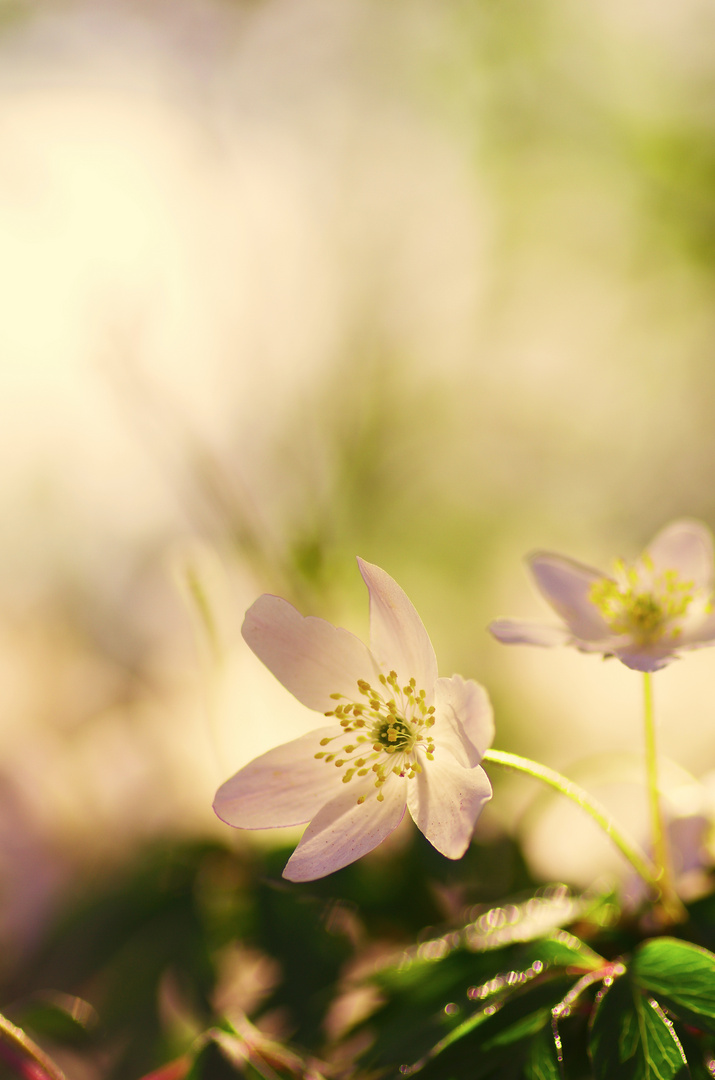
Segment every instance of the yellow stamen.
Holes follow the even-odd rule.
[[[401,685],[395,671],[379,674],[377,687],[362,679],[357,681],[357,691],[368,703],[351,701],[342,693],[330,694],[331,699],[341,702],[334,709],[326,712],[325,716],[335,716],[342,730],[339,734],[321,739],[320,746],[324,747],[339,739],[339,749],[332,753],[321,751],[314,756],[345,771],[341,777],[342,783],[349,783],[355,775],[362,779],[373,774],[377,801],[385,800],[381,789],[393,775],[405,780],[413,779],[422,772],[422,762],[434,759],[434,741],[427,731],[435,722],[435,707],[426,705],[426,690],[417,688],[414,677]],[[361,806],[367,797],[363,794],[356,801]],[[351,742],[342,737],[352,735]]]
[[[615,565],[615,579],[606,577],[596,582],[591,588],[589,597],[600,611],[613,633],[630,635],[639,645],[651,645],[666,637],[677,638],[682,629],[679,621],[686,613],[694,597],[695,586],[693,581],[681,581],[677,570],[666,570],[656,575],[651,558],[646,554],[636,566],[626,567],[620,559]]]

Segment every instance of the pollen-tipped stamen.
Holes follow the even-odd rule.
[[[666,570],[656,575],[650,556],[644,555],[636,566],[626,567],[620,559],[615,565],[615,578],[603,577],[590,588],[590,598],[600,611],[613,633],[630,635],[641,644],[652,644],[666,637],[677,638],[682,630],[679,620],[685,615],[694,598],[695,585],[694,581],[682,581],[676,570]]]
[[[378,674],[379,688],[362,679],[357,681],[357,689],[364,702],[351,701],[346,695],[339,693],[330,694],[331,699],[337,702],[335,709],[326,712],[325,716],[334,716],[342,729],[341,733],[320,740],[320,746],[327,746],[336,739],[352,735],[352,740],[330,754],[322,750],[314,756],[341,769],[348,767],[340,779],[347,784],[356,776],[362,779],[373,773],[377,799],[383,802],[382,788],[392,775],[411,780],[422,772],[422,762],[416,757],[419,750],[421,759],[434,760],[435,745],[432,736],[426,732],[435,724],[435,706],[427,706],[425,689],[418,689],[414,678],[401,685],[395,671]],[[365,794],[361,794],[357,801],[360,806],[365,800]],[[369,744],[372,752],[366,753]]]

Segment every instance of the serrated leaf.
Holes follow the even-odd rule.
[[[715,955],[702,948],[681,940],[665,937],[647,941],[636,950],[631,967],[632,976],[636,984],[653,994],[680,1018],[711,1031],[715,1031]]]
[[[466,943],[476,950],[482,951],[518,942],[534,941],[549,935],[585,916],[593,906],[592,902],[571,894],[562,887],[557,887],[548,894],[538,894],[519,904],[511,904],[484,912],[475,920],[462,928]]]
[[[481,1080],[516,1062],[521,1070],[529,1052],[532,1037],[550,1024],[552,1007],[560,1001],[575,979],[571,976],[559,975],[529,986],[519,988],[500,1004],[487,1006],[466,1020],[434,1047],[425,1058],[402,1073],[408,1075],[419,1073],[421,1080]]]
[[[560,930],[532,943],[529,955],[532,964],[540,960],[545,966],[577,968],[585,972],[596,970],[603,966],[606,960],[578,938],[566,931]]]
[[[428,942],[402,959],[400,964],[384,968],[370,979],[387,1000],[366,1022],[375,1037],[363,1060],[371,1065],[394,1065],[426,1055],[451,1032],[491,1002],[501,1003],[517,989],[546,973],[568,968],[576,972],[593,970],[605,962],[577,938],[561,930],[543,939],[475,952],[460,944],[452,945],[449,936]]]
[[[530,1052],[525,1064],[524,1075],[526,1080],[561,1080],[561,1070],[553,1033],[549,1025],[542,1029],[532,1040]]]
[[[578,938],[565,931],[556,931],[544,937],[524,943],[508,943],[497,948],[479,949],[468,946],[461,934],[450,934],[428,941],[413,951],[402,955],[398,964],[387,966],[375,973],[371,980],[388,992],[413,984],[418,985],[424,974],[425,984],[431,994],[436,986],[450,988],[455,982],[466,978],[472,983],[493,977],[501,971],[530,968],[536,961],[545,966],[573,967],[588,971],[601,967],[606,961]]]
[[[655,1000],[648,997],[637,996],[635,1000],[641,1031],[641,1036],[647,1068],[646,1075],[652,1074],[658,1080],[669,1080],[673,1077],[689,1078],[691,1075],[683,1049],[674,1031],[672,1023]]]
[[[685,1080],[691,1076],[683,1051],[671,1024],[656,1001],[641,994],[626,975],[615,980],[613,984],[599,995],[592,1023],[590,1050],[596,1080],[676,1080]]]

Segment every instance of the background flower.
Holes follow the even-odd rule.
[[[491,634],[505,644],[572,645],[584,652],[596,652],[619,658],[627,667],[651,673],[665,666],[683,650],[706,646],[715,642],[715,617],[712,613],[713,565],[713,542],[709,530],[699,522],[684,520],[671,523],[658,534],[632,567],[618,559],[613,577],[563,556],[540,551],[529,557],[529,565],[540,591],[567,625],[561,627],[504,619],[490,623]]]

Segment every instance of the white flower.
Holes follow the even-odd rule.
[[[500,618],[488,627],[497,639],[506,644],[571,645],[580,650],[614,656],[634,670],[651,673],[665,666],[683,650],[715,644],[715,621],[711,601],[714,573],[712,536],[707,528],[697,521],[678,520],[665,527],[631,567],[618,560],[612,576],[560,555],[539,551],[528,559],[539,590],[566,625],[556,626]]]
[[[219,787],[213,809],[227,824],[246,829],[268,828],[310,823],[283,874],[292,881],[314,880],[347,865],[374,848],[396,828],[408,808],[415,823],[437,850],[453,860],[462,856],[469,845],[475,821],[491,793],[490,781],[479,764],[493,737],[493,715],[486,692],[476,682],[459,677],[438,678],[435,652],[418,614],[401,588],[381,568],[357,559],[370,596],[370,648],[352,634],[316,617],[303,618],[293,606],[279,597],[263,594],[247,612],[242,633],[252,650],[302,704],[327,716],[325,726],[260,756]]]

